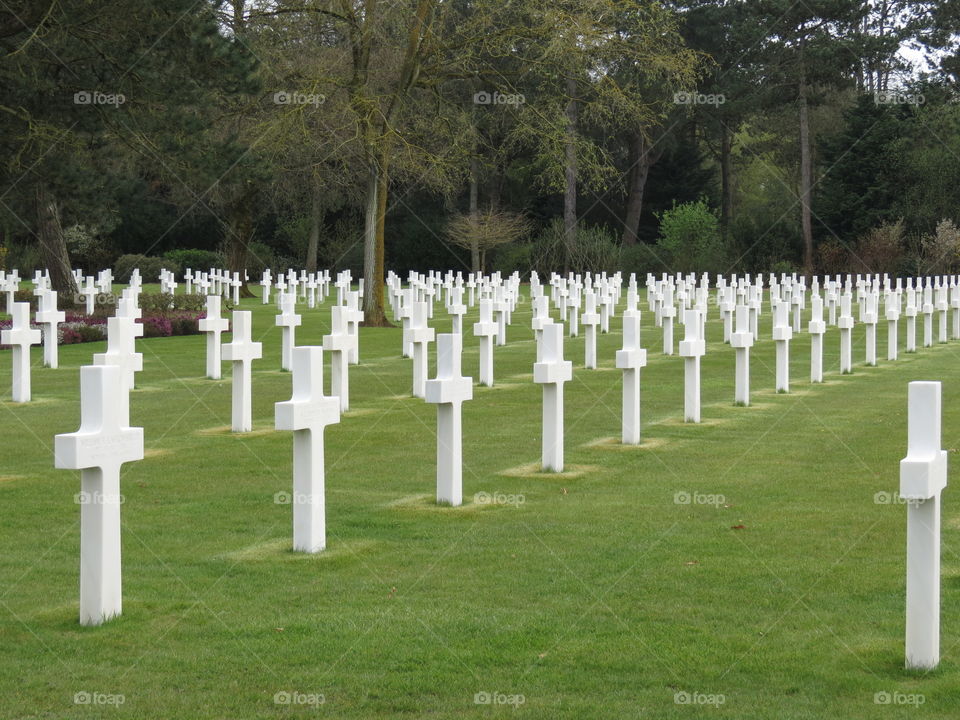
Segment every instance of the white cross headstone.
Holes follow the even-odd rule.
[[[754,342],[754,335],[750,328],[750,307],[742,304],[735,307],[735,327],[730,337],[730,344],[735,350],[735,403],[747,407],[750,403],[750,370],[749,359],[750,349]]]
[[[544,471],[562,472],[564,464],[564,417],[563,384],[572,379],[572,362],[563,360],[563,326],[556,323],[544,324],[538,348],[538,357],[534,367],[534,382],[543,385],[542,438],[542,467]]]
[[[437,335],[437,377],[426,382],[425,393],[426,402],[437,404],[437,463],[436,492],[437,502],[457,506],[462,505],[462,445],[461,404],[473,398],[472,378],[461,376],[462,336],[457,333]]]
[[[701,417],[700,386],[700,359],[705,353],[705,342],[701,335],[700,313],[696,310],[684,310],[684,317],[685,336],[679,347],[679,356],[684,357],[685,383],[685,392],[684,413],[686,422],[700,423]]]
[[[260,284],[262,288],[262,304],[269,304],[270,300],[270,295],[272,282],[270,269],[265,269],[262,276]]]
[[[292,293],[282,295],[281,304],[281,313],[275,317],[275,325],[282,328],[281,369],[291,371],[293,349],[295,345],[295,329],[302,323],[302,316],[295,312],[296,295]]]
[[[904,311],[904,315],[906,318],[906,330],[905,349],[907,353],[912,353],[916,351],[916,318],[918,314],[918,309],[916,303],[916,291],[911,287],[906,288],[906,303]]]
[[[198,321],[198,329],[206,334],[206,377],[212,379],[220,379],[222,371],[221,342],[221,333],[229,331],[229,321],[221,316],[221,295],[207,295],[206,300],[206,316]]]
[[[410,336],[413,350],[413,382],[412,393],[414,397],[424,398],[425,394],[425,385],[427,377],[428,355],[428,344],[434,340],[435,330],[427,325],[427,316],[428,310],[426,302],[414,302],[411,311]]]
[[[78,432],[56,435],[55,440],[55,468],[81,470],[81,493],[76,497],[81,505],[80,580],[80,621],[82,625],[98,625],[122,613],[120,514],[120,472],[122,464],[143,459],[143,429],[128,427],[123,423],[117,397],[125,392],[120,367],[107,365],[81,367],[81,423]]]
[[[509,306],[503,295],[503,288],[499,287],[496,291],[496,296],[493,303],[493,309],[497,325],[496,342],[497,346],[502,346],[506,345],[506,329],[508,324]]]
[[[565,305],[567,311],[566,315],[568,323],[568,333],[571,338],[579,336],[579,320],[581,301],[581,288],[575,281],[569,285],[564,296],[561,298]]]
[[[667,281],[662,294],[662,305],[660,311],[663,333],[663,353],[666,355],[673,355],[674,351],[673,334],[673,321],[677,314],[677,309],[673,303],[673,288],[671,283]]]
[[[947,483],[947,452],[941,449],[941,382],[910,382],[908,396],[908,455],[900,462],[900,498],[907,501],[906,616],[906,668],[932,670],[939,664],[940,588],[940,549],[941,493]]]
[[[865,363],[869,366],[876,366],[877,362],[876,355],[876,333],[878,318],[878,296],[874,291],[869,291],[865,294],[864,301],[863,321],[865,326]]]
[[[120,422],[124,426],[129,425],[129,394],[135,384],[135,373],[143,370],[142,354],[135,351],[135,341],[138,329],[142,332],[142,326],[138,326],[133,316],[118,314],[108,319],[108,342],[106,352],[92,355],[94,366],[113,366],[120,367],[122,391],[116,398]]]
[[[36,322],[41,326],[43,341],[43,362],[46,367],[58,369],[58,324],[65,322],[65,312],[57,310],[57,291],[47,290],[40,295],[38,312],[36,314]]]
[[[838,319],[837,325],[840,330],[840,366],[841,374],[847,374],[852,372],[852,331],[854,324],[854,320],[851,314],[851,294],[845,291],[840,298],[840,315]]]
[[[291,400],[275,404],[275,429],[293,431],[293,490],[291,499],[293,507],[293,550],[299,552],[314,553],[323,550],[326,544],[325,521],[324,432],[325,426],[340,422],[339,400],[335,397],[323,395],[323,349],[318,346],[294,347],[292,354],[293,392]]]
[[[823,306],[821,296],[814,294],[811,299],[811,319],[808,325],[808,332],[811,338],[811,383],[823,383],[823,338],[826,328],[823,318]]]
[[[12,346],[12,402],[23,403],[31,401],[31,371],[30,346],[41,343],[42,334],[39,329],[33,329],[30,324],[30,304],[26,302],[13,302],[11,308],[12,324],[10,329],[3,330],[0,334],[0,343]]]
[[[348,352],[348,359],[350,364],[359,364],[359,324],[365,319],[364,311],[360,309],[359,302],[360,295],[358,291],[347,291],[345,295],[347,310],[346,318],[347,324],[347,332],[351,339],[351,346]]]
[[[774,316],[773,338],[776,344],[776,392],[789,392],[789,343],[792,337],[793,331],[788,319],[789,303],[781,300],[776,305]]]
[[[86,278],[86,285],[80,289],[80,295],[83,296],[85,303],[85,311],[88,316],[94,313],[95,305],[95,300],[97,293],[96,287],[94,285],[94,279],[91,275]]]
[[[597,311],[597,301],[595,293],[591,290],[587,290],[584,294],[585,300],[585,311],[581,317],[581,323],[584,327],[585,331],[585,356],[584,367],[588,369],[597,369],[597,354],[596,350],[597,334],[597,329],[600,322],[600,317]]]
[[[958,285],[955,278],[951,278],[949,294],[952,320],[952,338],[956,340],[960,339],[960,285]]]
[[[938,315],[938,327],[939,333],[938,338],[940,343],[944,343],[948,342],[947,322],[947,315],[949,306],[948,299],[948,289],[944,284],[936,289],[936,308]]]
[[[623,348],[616,353],[616,367],[623,371],[622,410],[622,444],[635,445],[640,444],[641,434],[640,409],[640,371],[647,363],[646,350],[641,347],[640,336],[641,320],[640,311],[628,309],[622,313],[623,333]]]
[[[485,298],[480,300],[479,313],[479,322],[474,324],[473,329],[474,336],[479,337],[479,384],[489,387],[494,386],[494,378],[493,355],[494,338],[497,332],[497,325],[493,320],[493,305],[491,300]]]
[[[888,346],[887,359],[890,361],[896,361],[898,357],[898,322],[900,315],[900,296],[898,292],[889,292],[886,297],[885,306],[885,315],[888,326]]]
[[[6,294],[6,303],[5,307],[8,314],[12,314],[12,308],[15,301],[16,292],[19,290],[20,280],[19,275],[15,269],[5,276],[3,280],[2,289]]]
[[[346,329],[347,325],[345,315],[348,309],[344,306],[332,306],[331,311],[331,333],[323,337],[323,349],[329,353],[331,358],[331,395],[339,398],[341,412],[346,412],[349,408],[349,366],[348,353],[352,343]]]
[[[232,432],[248,432],[252,430],[252,361],[262,358],[262,343],[252,341],[252,317],[250,311],[234,311],[232,319],[233,330],[231,343],[222,345],[223,359],[233,363],[232,382]]]
[[[933,314],[934,310],[932,286],[930,284],[930,280],[928,277],[926,283],[923,289],[923,303],[921,308],[923,315],[923,347],[931,347],[933,344]]]

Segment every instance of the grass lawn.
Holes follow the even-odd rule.
[[[897,363],[886,362],[886,323],[878,330],[879,367],[864,367],[863,325],[854,330],[855,372],[839,375],[839,331],[825,335],[825,384],[809,384],[809,336],[802,332],[791,344],[791,394],[776,394],[769,311],[761,317],[761,341],[752,349],[752,407],[734,407],[734,351],[723,344],[718,312],[713,306],[702,370],[702,425],[683,424],[683,359],[663,356],[661,334],[641,304],[649,366],[642,371],[643,446],[620,446],[619,314],[598,341],[599,370],[583,370],[583,338],[566,341],[575,376],[566,387],[566,472],[539,473],[541,389],[531,381],[535,352],[528,303],[515,311],[506,346],[495,348],[496,388],[478,388],[463,410],[464,507],[435,506],[435,408],[409,396],[412,361],[400,357],[400,329],[361,329],[360,365],[350,367],[351,411],[326,431],[327,550],[314,557],[291,552],[291,507],[273,502],[275,493],[291,489],[292,435],[273,430],[274,403],[291,397],[291,375],[280,371],[280,330],[274,326],[275,307],[253,299],[255,338],[264,342],[264,359],[254,364],[254,433],[230,434],[230,381],[205,380],[205,339],[199,336],[138,340],[145,364],[130,399],[132,424],[144,427],[147,457],[123,471],[123,616],[97,629],[78,625],[79,473],[53,469],[53,436],[79,427],[79,371],[105,343],[63,346],[58,370],[43,369],[34,347],[33,403],[11,404],[9,353],[0,353],[0,500],[5,510],[0,545],[0,718],[376,718],[380,717],[683,718],[956,718],[960,704],[960,519],[951,487],[943,497],[942,666],[927,675],[903,670],[906,507],[887,500],[899,485],[898,463],[906,451],[906,393],[909,380],[943,380],[944,448],[960,448],[960,342],[905,353]],[[297,344],[318,344],[329,329],[329,311],[303,308]],[[476,307],[465,321],[464,372],[477,376]],[[451,323],[439,304],[431,326],[447,332]],[[480,492],[515,500],[498,504],[475,501]]]

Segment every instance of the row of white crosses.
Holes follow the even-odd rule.
[[[264,270],[260,281],[262,304],[270,304],[272,290],[276,289],[278,297],[286,294],[294,296],[307,303],[308,308],[312,309],[324,301],[330,292],[331,278],[329,270],[310,272],[303,270],[299,272],[289,268],[286,274],[280,273],[274,280],[272,272],[269,268]],[[348,270],[338,276],[337,281],[338,293],[344,284],[348,290],[351,282]],[[343,304],[343,298],[338,296],[338,304]]]

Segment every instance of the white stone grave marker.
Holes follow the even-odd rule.
[[[222,371],[221,346],[221,333],[229,331],[229,321],[221,316],[221,295],[207,295],[206,300],[206,316],[198,321],[198,329],[206,334],[206,377],[212,379],[220,379]]]
[[[616,367],[623,370],[622,412],[622,444],[639,445],[641,438],[640,399],[640,371],[647,363],[646,350],[642,348],[640,340],[641,320],[640,312],[634,309],[624,311],[622,315],[623,329],[623,348],[616,353]]]
[[[337,397],[323,395],[323,349],[318,346],[295,347],[292,352],[293,393],[291,400],[275,404],[275,429],[293,431],[293,489],[291,500],[293,507],[293,549],[298,552],[317,553],[326,547],[325,522],[325,488],[324,431],[326,426],[340,422],[340,403]]]
[[[472,378],[461,376],[461,362],[462,336],[457,333],[437,335],[437,377],[426,382],[425,393],[426,402],[437,404],[437,461],[436,494],[438,503],[458,506],[462,504],[462,440],[461,405],[473,397]]]
[[[232,431],[238,433],[252,431],[252,361],[262,358],[262,343],[252,341],[252,315],[250,311],[234,311],[232,318],[233,333],[231,343],[222,345],[223,359],[233,363],[232,380]]]
[[[908,396],[908,455],[900,462],[900,498],[907,501],[906,653],[906,668],[932,670],[939,664],[940,586],[940,551],[941,493],[947,483],[947,452],[941,449],[941,382],[910,382]]]
[[[563,326],[556,323],[544,324],[537,350],[538,359],[534,366],[534,382],[543,385],[542,438],[542,467],[544,471],[562,472],[564,464],[564,417],[563,384],[572,379],[572,362],[563,360]]]
[[[127,427],[123,424],[117,397],[125,392],[120,367],[107,365],[81,367],[81,423],[78,432],[56,435],[55,440],[55,468],[81,470],[81,493],[76,497],[81,507],[80,576],[80,623],[86,626],[99,625],[122,613],[120,506],[123,500],[120,491],[120,471],[122,464],[142,459],[144,450],[143,429]]]
[[[40,329],[33,329],[30,324],[30,304],[26,302],[13,302],[11,309],[12,323],[11,328],[0,332],[0,344],[12,346],[12,402],[22,403],[31,402],[31,369],[30,346],[41,343],[42,335]]]

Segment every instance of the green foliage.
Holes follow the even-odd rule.
[[[265,269],[270,268],[274,273],[283,272],[290,268],[298,268],[301,264],[295,258],[283,255],[270,246],[260,242],[250,242],[248,246],[248,250],[246,268],[252,277],[260,275]]]
[[[723,272],[724,250],[722,245],[718,218],[702,199],[695,202],[682,203],[660,214],[660,235],[657,242],[658,253],[662,253],[673,270],[684,272]]]
[[[494,256],[491,271],[498,271],[504,275],[509,275],[516,271],[525,276],[529,274],[532,268],[532,256],[533,244],[529,242],[508,245],[497,249]]]
[[[617,241],[609,231],[600,225],[578,225],[572,243],[567,241],[563,220],[556,217],[535,239],[530,248],[530,260],[531,268],[537,271],[541,277],[548,277],[551,272],[566,268],[575,273],[594,272],[616,272],[620,263],[620,247]]]
[[[146,293],[142,293],[139,297],[139,305],[145,315],[165,315],[177,312],[204,312],[206,307],[205,302],[205,297],[201,295],[191,294]],[[234,307],[231,301],[225,299],[221,302],[224,310],[230,310]]]
[[[853,271],[859,273],[881,273],[896,274],[902,267],[904,256],[904,224],[902,219],[892,223],[886,222],[877,227],[872,229],[859,238],[853,253]]]
[[[43,262],[35,243],[31,239],[20,242],[14,241],[7,248],[6,265],[8,269],[18,269],[22,278],[30,274],[37,270],[43,268]]]
[[[221,253],[213,251],[197,249],[178,249],[165,252],[163,257],[172,262],[184,273],[188,268],[197,271],[207,272],[210,268],[224,268],[224,259]]]
[[[951,219],[942,219],[937,225],[934,233],[923,236],[920,241],[918,255],[916,259],[918,274],[943,274],[955,272],[960,262],[960,231]]]
[[[773,263],[769,268],[769,272],[779,277],[783,275],[791,275],[799,272],[799,267],[795,264],[785,260],[780,260]]]
[[[641,242],[635,245],[622,248],[621,253],[620,268],[625,275],[634,274],[641,282],[647,273],[661,273],[671,271],[670,263],[665,261],[657,247],[651,244]]]
[[[158,283],[160,271],[164,269],[177,273],[181,270],[177,263],[167,258],[140,255],[136,254],[121,255],[114,264],[113,275],[116,281],[122,283],[129,283],[133,270],[139,268],[142,283]]]
[[[91,228],[80,224],[75,224],[64,230],[64,239],[69,253],[74,266],[82,268],[86,274],[91,275],[105,268],[110,267],[119,254],[109,239],[99,236],[95,228]]]
[[[861,94],[845,113],[839,130],[822,140],[823,164],[830,169],[816,189],[817,214],[821,221],[817,228],[822,239],[838,238],[843,242],[850,243],[883,223],[895,221],[902,189],[902,157],[904,148],[898,140],[908,130],[912,113],[906,106],[876,104],[872,94]]]

